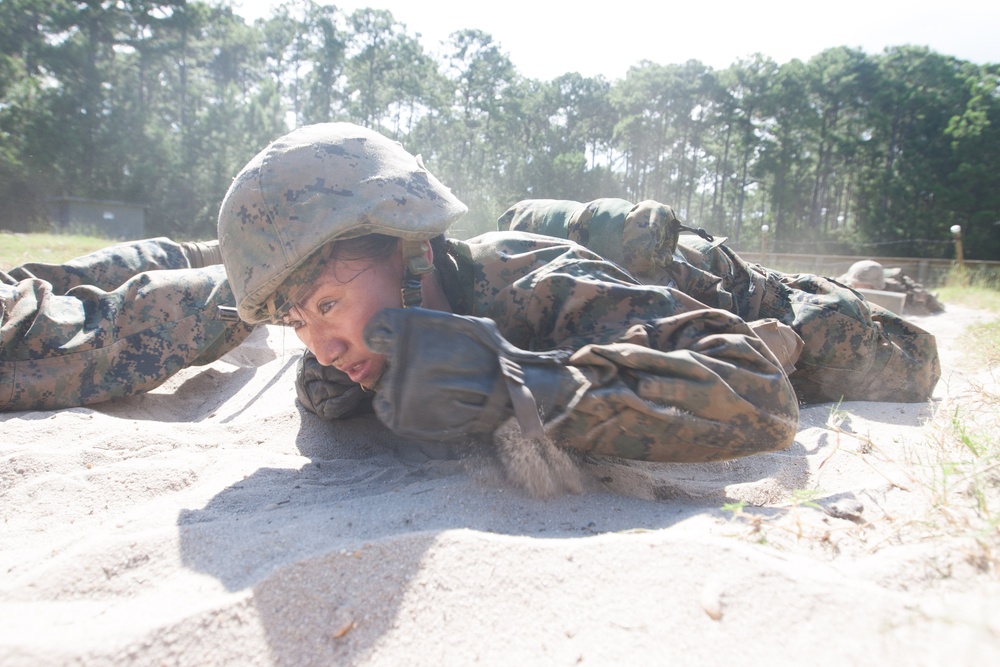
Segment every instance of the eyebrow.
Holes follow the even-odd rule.
[[[292,305],[299,306],[304,306],[305,302],[309,300],[316,292],[320,286],[315,280],[308,290],[300,297],[294,301]]]
[[[325,269],[315,278],[312,284],[306,292],[299,298],[292,302],[292,305],[304,307],[304,304],[319,290],[322,285],[319,279],[323,276]],[[360,270],[347,281],[339,281],[341,285],[345,285],[356,279],[362,274],[372,269],[374,262],[370,262],[367,266]]]

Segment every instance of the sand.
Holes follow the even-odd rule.
[[[0,414],[0,665],[19,665],[719,665],[1000,665],[1000,585],[996,569],[997,528],[978,521],[962,470],[946,476],[941,461],[962,459],[962,448],[941,444],[955,411],[974,425],[982,386],[995,392],[992,370],[967,361],[958,336],[967,325],[991,315],[950,305],[947,314],[914,319],[938,335],[945,371],[933,400],[926,404],[854,403],[805,407],[795,442],[788,451],[712,465],[660,465],[591,460],[580,462],[581,491],[539,500],[510,485],[483,459],[449,459],[455,448],[401,441],[370,417],[328,424],[303,411],[294,400],[293,377],[300,343],[285,330],[267,326],[220,362],[184,371],[148,395],[92,408]]]

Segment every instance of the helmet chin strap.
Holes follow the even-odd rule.
[[[435,270],[433,264],[427,259],[426,254],[430,246],[427,240],[419,241],[403,240],[402,247],[405,266],[405,272],[401,289],[401,304],[403,308],[421,307],[423,302],[421,282],[422,276]]]
[[[402,246],[405,269],[401,290],[401,304],[403,308],[418,308],[422,306],[423,300],[421,281],[422,276],[435,270],[433,264],[427,259],[426,254],[430,246],[429,241],[420,241],[402,240]],[[360,385],[364,391],[377,391],[383,377],[387,369],[383,367],[379,375],[370,386]]]

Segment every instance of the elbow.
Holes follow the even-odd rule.
[[[752,415],[741,430],[746,436],[741,448],[745,455],[787,449],[792,443],[798,430],[799,418],[799,403],[790,382],[786,376],[774,392],[757,397]]]

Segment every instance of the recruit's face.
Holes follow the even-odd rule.
[[[403,274],[402,251],[398,249],[390,258],[380,260],[358,259],[330,261],[306,295],[298,300],[285,319],[286,323],[294,327],[297,335],[322,365],[332,365],[348,374],[351,380],[370,388],[380,376],[385,362],[384,356],[370,352],[362,339],[365,326],[374,315],[384,308],[398,308],[401,304],[400,290]]]

